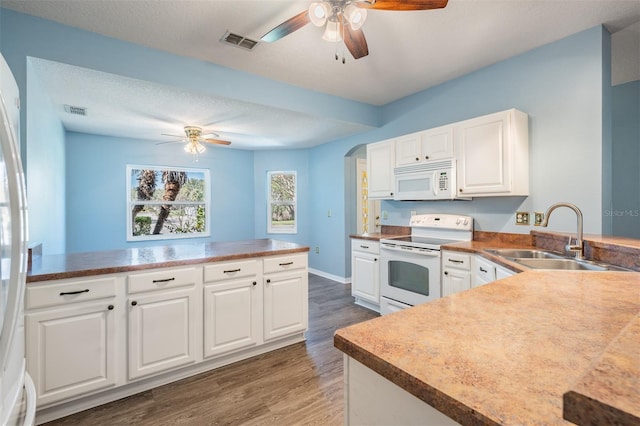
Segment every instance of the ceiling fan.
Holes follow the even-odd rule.
[[[169,136],[178,138],[180,139],[157,143],[157,145],[180,142],[186,142],[184,149],[187,152],[197,157],[197,155],[203,153],[206,149],[202,143],[207,143],[221,145],[231,145],[230,141],[218,139],[219,135],[213,132],[207,132],[203,134],[202,128],[197,126],[185,126],[184,129],[186,138],[182,136],[162,133],[163,136]]]
[[[277,26],[261,37],[261,41],[274,42],[296,31],[310,22],[319,27],[326,26],[323,39],[327,41],[338,42],[343,40],[347,48],[355,60],[369,55],[366,39],[361,28],[367,16],[367,9],[380,10],[409,11],[437,9],[446,7],[448,0],[322,0],[324,1],[311,3],[310,7]],[[346,62],[343,56],[342,63]],[[334,59],[338,60],[338,54]]]

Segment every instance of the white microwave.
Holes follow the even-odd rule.
[[[395,183],[394,200],[418,201],[425,200],[451,200],[457,198],[456,185],[456,173],[455,160],[451,159],[443,160],[422,163],[422,164],[398,167],[394,169],[394,177]]]

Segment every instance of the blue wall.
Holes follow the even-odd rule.
[[[160,149],[152,142],[148,141],[117,138],[68,132],[66,136],[67,228],[67,252],[93,251],[164,244],[158,241],[126,242],[126,165],[167,165],[209,169],[211,176],[211,237],[188,240],[172,240],[171,243],[183,243],[213,241],[244,240],[254,238],[254,213],[253,152],[212,147],[200,156],[198,162],[194,163],[191,156],[184,154],[181,144],[165,145]]]
[[[476,218],[476,229],[528,233],[530,228],[513,226],[513,210],[539,211],[560,200],[577,203],[585,213],[585,232],[599,233],[602,228],[603,173],[608,167],[603,141],[611,131],[604,109],[610,100],[607,92],[608,32],[598,26],[379,108],[314,92],[211,64],[127,43],[5,10],[0,15],[1,50],[15,74],[24,98],[26,91],[26,56],[32,56],[212,94],[341,119],[378,128],[356,136],[300,151],[249,152],[234,150],[218,150],[210,160],[201,159],[198,167],[211,167],[213,208],[212,240],[241,239],[266,236],[264,177],[267,169],[297,169],[299,182],[299,234],[282,237],[320,248],[320,253],[310,255],[310,267],[342,278],[347,274],[348,253],[345,248],[349,221],[345,216],[345,155],[355,146],[514,107],[530,114],[531,193],[530,197],[480,199],[468,202],[407,203],[388,201],[382,204],[388,215],[385,224],[406,225],[411,210],[469,213]],[[189,156],[151,153],[145,142],[70,133],[66,137],[66,187],[67,251],[82,251],[120,247],[124,244],[124,165],[128,163],[171,165],[191,165]],[[575,229],[575,218],[568,212],[556,213],[549,228],[564,231]],[[28,169],[43,166],[45,159],[28,161]],[[91,223],[84,218],[89,204],[95,217]],[[96,188],[109,195],[109,203],[104,204],[105,197]],[[188,78],[183,77],[185,68],[190,70]],[[33,142],[26,131],[27,145]]]
[[[613,165],[613,189],[612,193],[613,203],[613,208],[605,213],[612,219],[612,235],[621,235],[640,238],[640,103],[640,80],[613,86]]]

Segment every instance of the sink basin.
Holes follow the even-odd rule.
[[[519,259],[514,259],[514,261],[528,267],[536,269],[572,270],[581,270],[604,271],[614,269],[610,267],[596,264],[590,262],[577,260],[568,258],[551,258],[545,259],[538,258],[526,259],[523,258]]]
[[[552,252],[534,249],[491,249],[487,251],[493,254],[504,257],[512,259],[563,259],[564,256]]]
[[[533,269],[572,270],[611,271],[630,271],[627,269],[611,265],[595,263],[591,261],[574,259],[555,252],[536,249],[490,249],[486,251],[495,255],[503,257],[514,262]]]

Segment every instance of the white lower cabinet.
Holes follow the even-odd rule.
[[[204,357],[207,358],[236,351],[259,344],[261,339],[260,331],[261,315],[262,287],[259,283],[258,272],[260,268],[257,260],[230,262],[204,266]]]
[[[352,239],[352,296],[354,296],[356,303],[380,313],[380,265],[379,242],[359,239]]]
[[[442,298],[461,291],[467,290],[471,288],[471,256],[468,254],[443,250],[441,253],[442,257]]]
[[[296,332],[305,331],[308,327],[308,289],[307,256],[295,255],[270,258],[264,259],[264,304],[263,329],[265,341],[288,335]]]
[[[304,340],[304,333],[308,327],[308,277],[307,252],[281,256],[271,256],[185,267],[168,268],[125,274],[102,275],[88,279],[72,279],[29,284],[25,294],[25,315],[27,368],[37,387],[38,422],[51,420],[188,376]]]
[[[26,347],[27,369],[34,381],[38,398],[36,403],[40,406],[110,388],[117,384],[118,370],[117,353],[124,348],[117,348],[117,335],[119,330],[118,313],[124,311],[124,306],[116,302],[116,278],[107,279],[62,281],[41,285],[28,286],[26,294]]]

